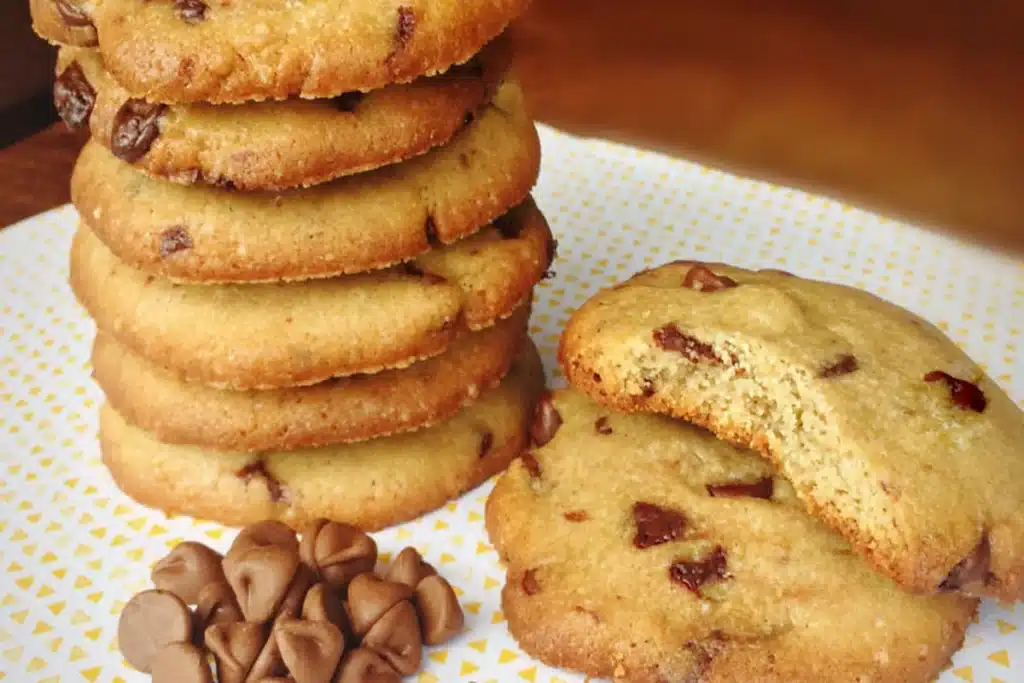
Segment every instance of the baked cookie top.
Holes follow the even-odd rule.
[[[497,483],[486,505],[487,532],[508,567],[502,607],[512,634],[529,653],[553,665],[632,683],[673,681],[787,683],[869,680],[875,683],[926,683],[933,680],[959,646],[978,601],[955,595],[911,596],[860,559],[843,539],[803,511],[790,486],[767,461],[682,422],[651,415],[614,413],[573,390],[562,390],[541,403],[533,435],[543,444],[514,463]]]
[[[114,409],[132,424],[152,433],[156,439],[166,443],[193,445],[212,449],[249,452],[280,451],[360,441],[423,428],[448,419],[502,379],[524,342],[530,309],[527,304],[491,328],[459,336],[443,354],[402,369],[336,379],[307,387],[259,391],[226,391],[180,380],[175,374],[134,354],[105,333],[97,334],[92,355],[93,376]]]
[[[72,199],[84,222],[126,263],[174,280],[196,282],[240,282],[327,277],[384,267],[416,256],[434,245],[451,243],[475,232],[526,199],[539,173],[540,147],[536,129],[523,109],[520,89],[508,83],[470,126],[456,135],[450,143],[409,161],[311,188],[277,193],[243,193],[202,186],[184,187],[151,178],[119,161],[95,140],[85,145],[72,177]]]
[[[441,72],[472,57],[526,8],[529,0],[309,0],[299,3],[284,3],[279,0],[179,0],[141,3],[136,0],[61,0],[75,5],[84,19],[95,26],[99,50],[108,69],[133,97],[161,103],[208,102],[217,104],[292,97],[329,98],[351,91],[367,91]]]
[[[123,264],[83,225],[72,243],[70,274],[72,289],[99,327],[136,353],[190,381],[237,390],[264,389],[314,384],[330,378],[400,367],[440,354],[466,329],[483,329],[510,315],[527,300],[549,264],[553,242],[544,219],[531,204],[519,210],[521,231],[513,235],[496,227],[444,249],[433,251],[409,264],[373,273],[306,282],[216,286],[178,285]]]
[[[97,44],[96,30],[87,12],[78,0],[29,0],[33,30],[42,38],[54,45],[93,46]]]
[[[201,183],[242,190],[278,190],[311,185],[401,161],[444,143],[471,120],[490,99],[510,66],[511,51],[507,40],[499,37],[466,64],[453,68],[443,74],[366,93],[349,93],[329,100],[290,100],[234,105],[151,105],[131,97],[106,71],[96,50],[66,47],[60,50],[57,66],[57,103],[65,120],[72,126],[89,124],[94,139],[120,159],[151,175],[183,184]]]
[[[284,452],[247,453],[227,452],[161,443],[148,433],[129,424],[107,405],[100,412],[100,437],[103,459],[121,488],[140,503],[174,514],[179,513],[238,526],[274,518],[297,528],[320,517],[375,530],[411,519],[437,508],[500,471],[525,448],[534,406],[545,379],[537,351],[528,341],[503,381],[451,418],[424,430],[356,443]]]
[[[901,307],[854,288],[799,278],[776,271],[751,271],[722,265],[677,262],[638,275],[625,283],[598,293],[571,318],[563,337],[559,358],[570,381],[596,399],[618,408],[671,414],[707,427],[723,438],[756,448],[776,462],[810,512],[837,530],[878,569],[908,589],[928,593],[946,590],[1013,600],[1024,597],[1024,417],[1012,400],[939,329]]]

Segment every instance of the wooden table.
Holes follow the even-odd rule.
[[[85,139],[83,134],[71,132],[61,123],[47,129],[0,152],[0,228],[45,210],[69,202],[69,179],[75,158]]]

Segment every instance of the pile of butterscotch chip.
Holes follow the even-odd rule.
[[[349,525],[318,519],[303,530],[300,537],[282,523],[266,521],[242,529],[225,556],[195,541],[181,543],[152,567],[153,589],[136,594],[125,606],[120,617],[118,636],[121,652],[131,666],[152,676],[155,683],[211,683],[215,680],[209,664],[212,658],[219,683],[393,683],[419,669],[423,645],[442,645],[463,630],[464,618],[454,590],[411,546],[400,552],[382,577],[374,572],[378,558],[376,544],[370,536]]]

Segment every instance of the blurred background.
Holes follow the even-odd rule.
[[[52,104],[50,90],[56,51],[32,33],[27,0],[1,0],[0,5],[0,83],[0,147],[4,147],[45,127],[56,121],[57,116]]]

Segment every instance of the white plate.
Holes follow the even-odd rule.
[[[148,566],[181,539],[199,539],[223,549],[232,535],[216,525],[169,518],[138,506],[117,491],[100,462],[94,437],[99,393],[89,379],[88,358],[93,328],[66,287],[66,255],[77,216],[66,206],[0,231],[0,655],[0,679],[11,681],[144,681],[148,678],[127,669],[115,647],[116,616],[123,601],[148,583]],[[552,371],[554,348],[568,314],[599,288],[625,278],[638,269],[673,259],[693,258],[784,269],[802,275],[852,284],[876,292],[937,322],[1020,402],[1024,396],[1024,264],[799,192],[741,180],[664,157],[594,141],[582,141],[543,128],[544,166],[536,196],[560,241],[557,277],[541,285],[532,330]],[[376,535],[384,552],[414,543],[461,589],[471,631],[448,646],[430,651],[419,683],[466,681],[583,681],[580,677],[549,669],[523,654],[507,634],[500,610],[501,570],[481,524],[487,485],[430,516]],[[987,603],[943,681],[1024,681],[1024,620],[1013,607]]]

